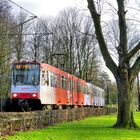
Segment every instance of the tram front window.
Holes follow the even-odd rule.
[[[39,72],[40,74],[39,64],[14,64],[13,67],[13,84],[16,85],[39,85],[40,80],[38,79],[40,79]]]

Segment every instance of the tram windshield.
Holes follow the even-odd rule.
[[[39,75],[40,71],[39,64],[14,64],[13,67],[13,84],[16,85],[39,85],[40,79],[39,81],[40,77]]]

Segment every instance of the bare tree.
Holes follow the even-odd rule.
[[[11,41],[11,37],[8,33],[10,28],[12,27],[13,23],[12,16],[10,12],[11,7],[10,6],[8,2],[9,1],[3,0],[1,1],[0,2],[0,51],[1,49],[0,54],[0,74],[2,74],[6,72],[5,70],[6,68],[8,72],[9,69],[7,69],[7,66],[9,66],[11,57],[11,48],[9,46],[9,42]]]
[[[42,61],[43,59],[43,49],[42,51],[44,43],[43,36],[46,35],[43,29],[42,28],[42,23],[41,25],[40,21],[37,21],[31,24],[33,25],[29,27],[31,28],[28,28],[29,36],[28,34],[28,39],[26,39],[26,49],[27,55],[26,55],[29,60],[38,61]]]
[[[12,16],[10,12],[11,8],[9,2],[5,0],[1,0],[0,3],[0,97],[1,99],[5,97],[4,94],[5,96],[7,92],[10,88],[10,81],[11,81],[9,77],[10,73],[10,65],[11,61],[10,61],[12,57],[11,54],[11,48],[9,47],[9,43],[11,40],[11,36],[8,35],[9,28],[11,28],[13,24]]]
[[[25,42],[26,38],[25,40],[26,36],[24,35],[26,32],[27,26],[23,26],[25,25],[23,24],[27,17],[27,14],[26,14],[21,11],[20,13],[15,16],[15,26],[13,27],[14,31],[12,32],[14,37],[12,39],[12,46],[11,46],[13,50],[13,58],[14,60],[18,60],[19,61],[23,59],[25,55],[25,46],[26,40]]]
[[[30,48],[29,51],[31,55],[35,54],[35,46],[33,42],[38,42],[37,44],[35,43],[37,45],[38,51],[38,55],[41,55],[41,58],[38,60],[41,60],[52,65],[57,67],[88,81],[96,81],[93,79],[97,79],[98,75],[99,67],[99,63],[97,55],[98,55],[98,51],[95,47],[97,43],[94,33],[92,30],[93,25],[92,20],[86,17],[85,15],[84,19],[82,14],[77,10],[73,8],[69,8],[62,11],[56,18],[52,18],[42,19],[42,22],[38,22],[32,32],[34,32],[37,34],[35,35],[40,34],[39,39],[34,36],[35,37],[30,40],[31,43],[28,48]],[[51,30],[52,34],[48,34]],[[42,36],[41,33],[45,33]]]
[[[64,10],[61,12],[56,20],[57,22],[55,26],[56,27],[53,31],[53,32],[55,39],[56,45],[55,54],[62,54],[63,58],[65,59],[64,70],[79,77],[88,81],[94,81],[95,78],[97,73],[95,73],[95,72],[99,71],[99,62],[97,58],[98,51],[95,47],[97,42],[94,33],[91,29],[92,29],[93,25],[90,19],[88,19],[82,15],[79,11],[73,8],[69,8],[71,9]],[[57,59],[57,67],[59,67],[58,63],[62,61],[62,57],[58,56]],[[94,71],[94,75],[93,72],[93,70]]]
[[[138,127],[134,121],[132,104],[133,94],[133,87],[134,81],[136,77],[140,70],[140,52],[139,54],[135,61],[131,65],[130,63],[131,59],[137,54],[140,49],[140,42],[135,45],[135,47],[131,48],[131,50],[128,49],[128,40],[127,36],[126,15],[127,11],[125,9],[125,0],[119,1],[121,0],[116,0],[118,7],[118,11],[117,11],[119,23],[118,25],[119,27],[119,43],[118,47],[116,47],[119,58],[118,65],[114,62],[108,50],[108,46],[106,42],[105,41],[105,36],[104,36],[101,24],[101,15],[98,11],[97,13],[97,8],[94,0],[87,0],[88,4],[88,7],[92,17],[93,21],[94,21],[95,31],[99,45],[101,51],[105,62],[107,67],[108,67],[113,74],[115,78],[117,83],[118,93],[118,115],[116,124],[114,125],[115,127],[132,128],[136,128]]]

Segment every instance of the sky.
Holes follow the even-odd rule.
[[[33,13],[39,17],[44,16],[56,16],[59,12],[60,11],[64,9],[64,8],[71,7],[78,7],[80,9],[87,8],[87,4],[86,0],[11,0],[16,3],[22,7],[28,10]]]
[[[84,12],[85,14],[86,10],[88,13],[87,4],[87,0],[11,0],[16,3],[22,7],[29,11],[35,15],[39,17],[57,16],[58,13],[65,8],[70,7],[75,7]],[[133,0],[129,1],[129,0],[127,1],[132,3],[129,3],[129,7],[134,7],[134,9],[128,9],[129,16],[130,14],[132,18],[140,20],[140,16],[139,12],[135,11],[136,6],[135,6],[138,2],[140,6],[140,0]],[[112,76],[111,72],[104,66],[103,65],[105,72],[106,70],[112,80],[114,81],[113,74]],[[117,1],[113,0],[107,0],[109,1],[109,5],[105,6],[107,7],[110,6],[110,3],[113,7],[117,4],[113,3]],[[103,21],[109,20],[109,18],[108,18],[105,13],[105,16]],[[107,10],[110,10],[108,9],[104,8]],[[112,19],[112,16],[111,17]]]
[[[29,11],[35,15],[39,17],[54,16],[54,17],[57,16],[58,13],[65,8],[70,7],[75,7],[79,9],[84,11],[85,13],[85,10],[88,11],[87,6],[87,1],[85,0],[12,0],[12,1]],[[105,71],[110,75],[108,76],[112,79],[111,80],[115,81],[114,77],[110,71],[104,66],[102,67],[104,67],[104,71]]]

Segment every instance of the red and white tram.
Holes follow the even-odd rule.
[[[71,107],[78,106],[104,106],[104,93],[102,89],[98,87],[98,90],[94,90],[94,85],[90,84],[91,83],[86,83],[86,81],[78,78],[48,64],[36,62],[17,62],[13,64],[12,79],[11,95],[12,105],[16,108],[22,108],[22,110],[27,109],[25,110],[34,109],[41,109],[43,106],[49,108],[55,107],[56,108],[60,107],[61,108]],[[94,91],[98,92],[99,96],[100,96],[100,90],[102,91],[101,93],[102,98],[98,98],[98,102],[97,100],[95,101],[96,97],[94,97]],[[94,103],[97,102],[99,103]]]

